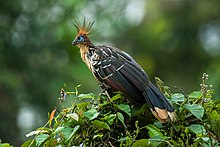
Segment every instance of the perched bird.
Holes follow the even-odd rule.
[[[82,24],[78,19],[74,24],[78,32],[78,33],[72,43],[72,45],[76,45],[80,50],[82,60],[84,61],[94,76],[105,90],[109,90],[120,91],[126,96],[136,101],[143,102],[147,102],[153,114],[157,119],[163,123],[169,121],[175,121],[175,114],[174,109],[163,94],[151,83],[146,73],[136,61],[129,55],[123,51],[117,48],[109,46],[103,45],[94,45],[89,38],[88,35],[91,31],[94,21],[92,21],[87,24],[86,25],[85,18]]]

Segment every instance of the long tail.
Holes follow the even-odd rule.
[[[153,114],[157,119],[163,123],[170,121],[175,121],[176,119],[175,110],[172,106],[168,101],[164,95],[151,83],[149,83],[149,87],[143,93],[145,99],[149,105],[151,110]]]

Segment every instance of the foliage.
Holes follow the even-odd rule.
[[[220,135],[220,103],[212,100],[213,91],[212,86],[207,85],[205,81],[209,78],[207,74],[203,74],[201,88],[199,91],[194,91],[187,95],[183,91],[175,93],[171,93],[169,87],[165,86],[161,80],[157,78],[157,84],[162,91],[163,91],[175,108],[178,120],[174,123],[160,124],[151,114],[145,103],[142,107],[133,104],[125,97],[119,93],[117,93],[110,99],[103,93],[97,96],[91,93],[87,94],[78,94],[77,87],[74,92],[65,92],[62,88],[60,100],[64,101],[70,95],[74,95],[74,101],[70,107],[66,107],[61,110],[55,109],[52,112],[49,117],[49,121],[44,126],[33,131],[26,135],[27,137],[35,135],[34,138],[23,143],[22,147],[35,146],[55,146],[59,145],[64,146],[132,146],[132,147],[145,146],[218,146]]]
[[[215,92],[215,98],[220,95],[220,70],[219,66],[220,62],[220,7],[219,0],[162,0],[158,1],[152,0],[108,0],[30,0],[18,0],[2,1],[0,3],[0,33],[1,35],[0,44],[0,137],[4,142],[9,142],[15,146],[20,146],[21,142],[25,139],[25,133],[32,130],[46,121],[47,117],[45,113],[51,110],[57,101],[54,100],[57,96],[56,90],[60,88],[65,83],[70,86],[73,83],[80,83],[83,85],[80,90],[86,92],[91,91],[97,94],[100,90],[98,86],[94,86],[95,80],[90,72],[80,59],[79,50],[75,47],[70,45],[75,36],[76,32],[72,24],[74,18],[81,18],[84,16],[89,19],[96,19],[94,27],[97,31],[90,37],[95,44],[104,44],[117,47],[127,52],[132,55],[148,74],[150,78],[155,75],[162,77],[167,84],[181,86],[187,93],[199,84],[198,74],[205,71],[210,73],[210,83],[214,84]],[[32,119],[26,118],[33,115]]]
[[[8,143],[2,143],[0,139],[0,147],[14,147],[12,146]]]

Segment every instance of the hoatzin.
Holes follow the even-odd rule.
[[[92,26],[94,23],[94,21],[90,22],[91,23],[86,24],[84,19],[83,23],[81,23],[77,19],[74,25],[77,29],[78,33],[72,43],[72,45],[76,45],[80,50],[82,60],[84,61],[94,76],[99,82],[102,88],[106,89],[110,89],[114,91],[119,91],[129,98],[138,102],[147,102],[153,114],[157,119],[163,123],[169,121],[175,121],[175,114],[174,109],[163,94],[151,83],[146,73],[136,61],[129,55],[123,51],[117,48],[109,46],[103,45],[94,45],[89,38],[88,35],[91,31]]]

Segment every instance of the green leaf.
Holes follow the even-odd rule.
[[[67,142],[72,138],[75,133],[80,127],[80,125],[76,125],[73,129],[72,133],[70,134],[66,141]]]
[[[109,125],[105,122],[97,120],[94,120],[93,123],[93,125],[101,129],[106,129],[110,130],[110,129]]]
[[[31,139],[27,141],[22,144],[21,147],[36,147],[36,141],[34,139],[34,141]]]
[[[149,110],[149,108],[146,102],[145,105],[144,103],[140,109],[140,107],[136,107],[132,108],[132,116],[136,116],[141,114],[142,113],[147,112],[145,111]]]
[[[109,104],[109,102],[105,101],[103,103],[99,104],[99,107],[102,107]]]
[[[109,125],[113,124],[116,117],[116,114],[110,114],[109,116],[108,114],[107,121]]]
[[[52,133],[55,134],[56,134],[62,131],[65,127],[59,127],[61,126],[57,127],[56,130]]]
[[[165,127],[163,125],[160,121],[157,121],[153,123],[153,125],[160,129]]]
[[[171,97],[171,101],[175,103],[182,102],[184,101],[185,97],[182,93],[174,93],[176,94],[172,94]]]
[[[47,128],[39,128],[35,131],[33,131],[27,134],[26,133],[26,137],[28,137],[42,133],[48,133],[51,131]]]
[[[126,128],[127,128],[124,122],[124,116],[119,112],[117,112],[117,116],[118,118],[124,126]]]
[[[216,120],[220,119],[220,114],[215,110],[214,110],[210,113],[212,114],[208,114],[211,116],[211,119]]]
[[[82,108],[86,107],[91,103],[87,102],[81,102],[83,103],[79,103],[78,102],[77,107]]]
[[[59,127],[54,131],[54,135],[55,134],[61,133],[66,141],[66,142],[70,140],[78,129],[79,129],[80,125],[75,126],[74,128],[68,127]]]
[[[98,138],[102,138],[103,136],[103,134],[96,134],[98,135],[94,135],[93,138],[93,139]]]
[[[161,141],[164,140],[165,137],[163,137],[159,135],[158,136],[154,136],[148,139],[149,142],[150,140],[150,144],[151,143],[153,147],[162,146],[164,146],[163,142]]]
[[[118,109],[119,109],[126,113],[126,115],[127,113],[130,118],[131,116],[131,109],[129,105],[123,104],[119,104],[121,105],[117,105]]]
[[[93,120],[94,119],[99,115],[99,111],[98,113],[96,109],[91,109],[89,111],[85,112],[84,111],[84,116],[86,116],[89,120]]]
[[[191,130],[193,133],[198,134],[202,134],[206,133],[206,131],[204,127],[202,125],[198,124],[193,124],[188,127],[190,131]]]
[[[148,134],[149,132],[150,137],[159,136],[162,138],[164,138],[164,136],[161,132],[160,129],[159,129],[155,126],[151,124],[150,124],[145,127],[149,130]]]
[[[193,91],[193,92],[189,94],[189,98],[192,99],[197,99],[201,97],[202,95],[202,91]]]
[[[150,145],[150,141],[149,141],[146,139],[142,139],[135,141],[135,143],[131,146],[134,147],[152,147],[152,145]]]
[[[58,128],[52,133],[57,134],[61,132],[67,128],[68,128],[70,127],[66,127],[60,126],[62,127],[58,126],[60,127],[56,127]]]
[[[14,147],[12,146],[8,143],[1,143],[0,141],[0,147]]]
[[[205,142],[207,142],[211,139],[208,137],[202,137],[202,140]]]
[[[111,99],[112,102],[123,97],[121,94],[116,94],[118,95],[113,96]]]
[[[66,117],[71,118],[77,121],[79,120],[79,116],[75,113],[70,113],[72,114],[67,114]]]
[[[64,127],[61,132],[61,133],[63,136],[66,141],[70,136],[73,131],[73,128],[69,127]]]
[[[37,146],[40,146],[41,144],[42,143],[47,139],[49,135],[47,134],[41,134],[36,137],[36,142]]]
[[[95,95],[92,93],[88,93],[90,94],[79,94],[77,97],[81,99],[90,99],[95,98]]]
[[[201,119],[203,117],[204,113],[204,109],[201,105],[197,104],[186,104],[185,103],[184,108],[190,111],[193,115],[199,119]]]

